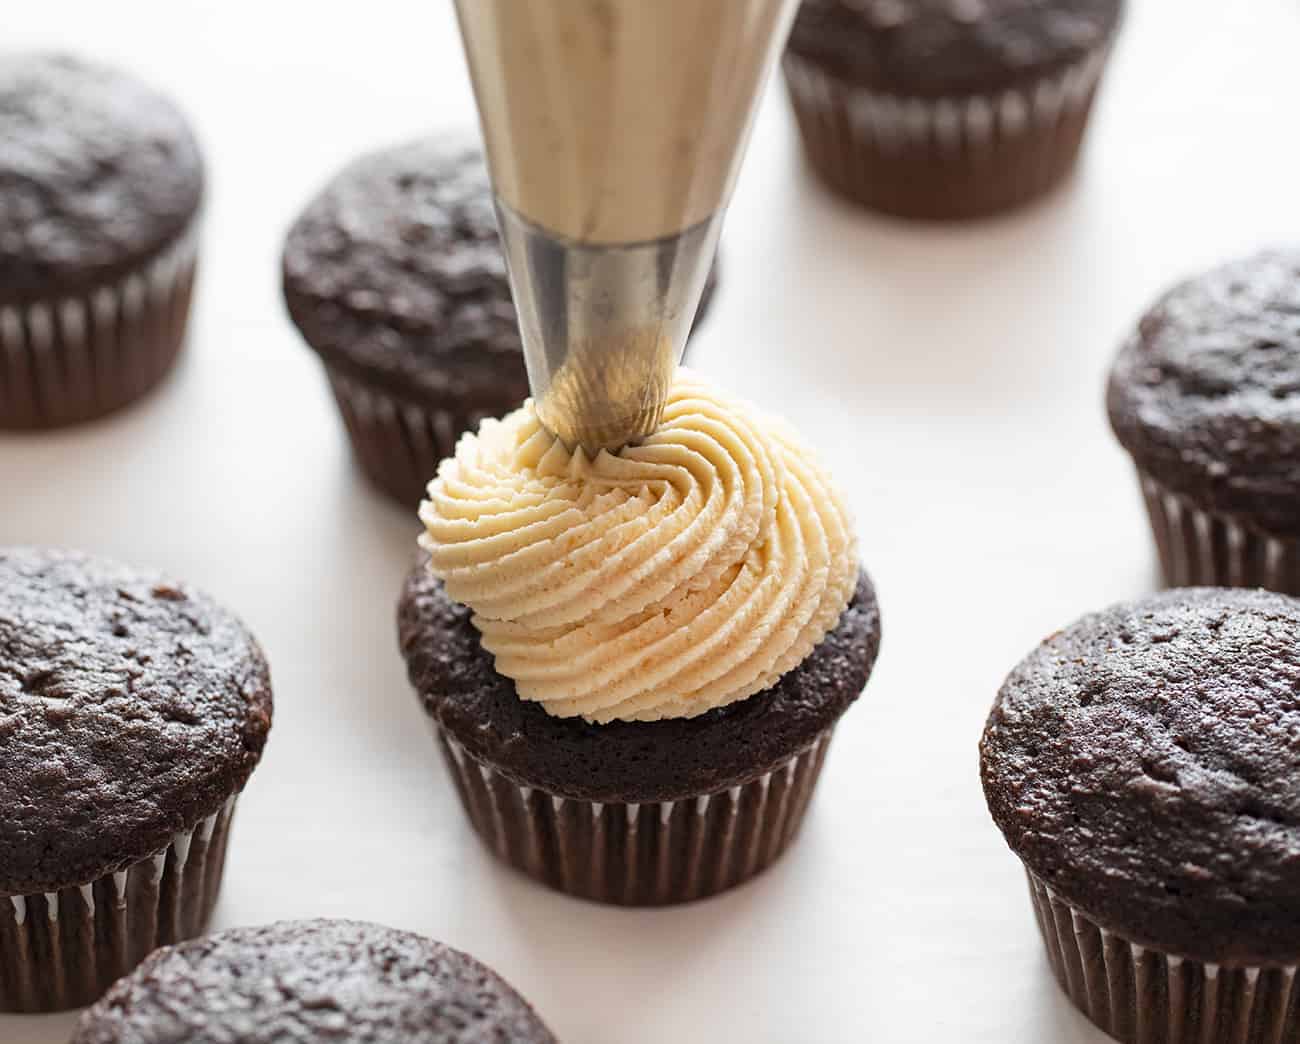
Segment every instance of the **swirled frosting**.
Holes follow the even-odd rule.
[[[542,426],[530,404],[463,437],[453,458],[443,461],[420,510],[432,572],[444,580],[449,595],[467,606],[498,671],[515,682],[518,694],[558,716],[581,716],[596,722],[691,717],[759,693],[801,662],[834,626],[851,598],[858,571],[852,523],[841,496],[812,453],[780,425],[718,392],[688,371],[678,372],[659,430],[639,444],[590,457],[580,449],[571,452]]]

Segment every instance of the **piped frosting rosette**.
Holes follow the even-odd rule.
[[[812,453],[780,426],[686,371],[679,371],[659,428],[643,441],[614,453],[571,451],[541,425],[530,402],[501,420],[487,420],[442,463],[420,511],[431,568],[452,598],[467,606],[498,671],[514,681],[518,694],[557,716],[581,716],[593,722],[642,721],[695,716],[761,692],[799,664],[835,625],[851,598],[858,572],[852,524],[842,498]]]

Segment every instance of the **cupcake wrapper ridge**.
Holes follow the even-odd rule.
[[[756,780],[718,792],[672,801],[637,803],[603,803],[565,797],[515,783],[474,758],[436,726],[438,741],[471,824],[490,849],[505,862],[557,891],[598,902],[627,906],[657,906],[689,902],[725,891],[759,874],[784,852],[799,830],[824,763],[833,730],[827,729],[814,743]]]
[[[1148,474],[1139,470],[1139,482],[1146,503],[1165,580],[1171,586],[1261,587],[1286,594],[1300,595],[1300,539],[1268,534],[1256,529],[1237,516],[1203,510],[1185,496],[1171,491]]]
[[[1029,886],[1037,921],[1055,977],[1077,1007],[1099,1028],[1126,1044],[1282,1044],[1296,1039],[1299,1031],[1297,967],[1231,967],[1195,961],[1147,948],[1106,930],[1055,894],[1048,885],[1029,872]]]
[[[454,454],[457,441],[465,431],[474,430],[488,414],[478,411],[439,410],[404,402],[327,365],[327,376],[354,451],[363,471],[376,486],[393,498],[413,510],[424,497],[427,484],[435,477],[440,461]]]
[[[158,384],[170,370],[184,342],[197,260],[197,225],[193,225],[157,257],[119,281],[75,295],[0,307],[0,429],[45,429],[94,420],[134,402]]]
[[[787,51],[783,69],[805,148],[814,167],[834,189],[869,206],[904,216],[927,218],[975,217],[1014,207],[1048,191],[1072,170],[1083,140],[1092,103],[1109,55],[1109,47],[1096,51],[1066,71],[1025,88],[959,97],[923,98],[884,94],[834,77],[807,60]]]
[[[0,1012],[38,1013],[64,1010],[91,1004],[156,948],[197,936],[205,929],[219,893],[235,799],[229,800],[223,808],[190,831],[177,835],[166,849],[119,872],[109,874],[89,884],[50,893],[0,898]]]

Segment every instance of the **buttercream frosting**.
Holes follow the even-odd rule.
[[[660,426],[651,436],[616,453],[571,451],[539,422],[531,403],[461,439],[454,457],[443,461],[420,510],[431,567],[453,598],[467,606],[498,671],[514,681],[519,695],[557,716],[581,716],[595,722],[692,717],[763,691],[800,663],[835,625],[851,597],[858,571],[852,523],[841,495],[812,452],[781,425],[684,370],[678,372]]]

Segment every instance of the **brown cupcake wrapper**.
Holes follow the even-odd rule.
[[[1172,491],[1139,468],[1139,482],[1147,507],[1164,576],[1170,586],[1260,587],[1293,595],[1300,595],[1300,539],[1264,533],[1238,516],[1202,509],[1186,496]]]
[[[1196,961],[1145,947],[1103,928],[1055,894],[1048,885],[1028,871],[1029,886],[1037,921],[1055,977],[1078,1008],[1098,1027],[1126,1044],[1279,1044],[1296,1040],[1300,1030],[1296,966],[1234,967]]]
[[[193,225],[157,257],[123,279],[78,294],[14,305],[0,305],[0,429],[46,429],[90,421],[134,402],[159,383],[169,371],[184,342],[197,258],[197,225]]]
[[[405,506],[414,509],[424,497],[427,484],[435,477],[439,461],[454,454],[457,441],[464,432],[475,429],[488,414],[478,411],[444,410],[432,409],[400,400],[327,364],[327,376],[354,451],[363,471],[375,485]]]
[[[489,848],[506,863],[555,890],[594,901],[622,906],[656,906],[690,902],[733,888],[769,867],[790,845],[802,823],[831,741],[833,728],[822,733],[814,743],[756,780],[718,792],[672,801],[637,803],[603,803],[571,798],[516,783],[476,759],[441,729],[434,730],[470,822]]]
[[[782,65],[805,149],[815,169],[834,189],[867,205],[904,216],[942,218],[975,217],[1016,206],[1046,192],[1072,170],[1085,133],[1092,102],[1110,53],[1108,45],[1060,73],[1028,87],[987,94],[931,98],[890,95],[842,80],[788,51]]]
[[[89,884],[50,893],[0,898],[0,1012],[49,1012],[84,1006],[97,1000],[112,983],[130,971],[153,950],[203,933],[218,897],[234,805],[233,797],[223,808],[190,831],[178,835],[166,849],[119,872],[109,874]]]

